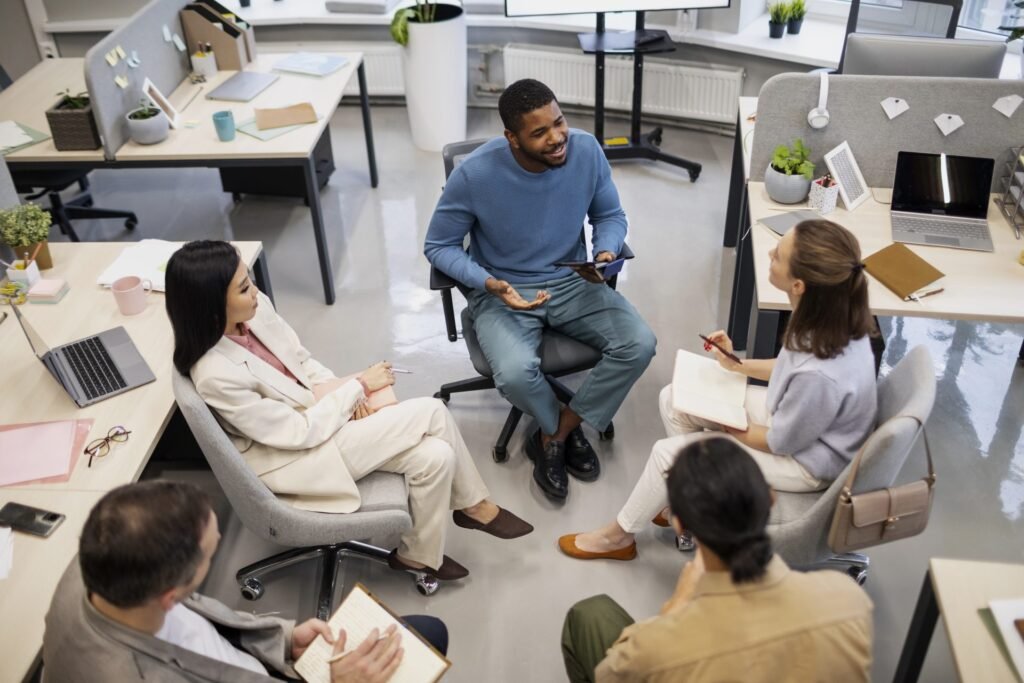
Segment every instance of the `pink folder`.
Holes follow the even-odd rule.
[[[0,425],[0,487],[15,484],[57,483],[67,481],[73,471],[93,424],[93,419],[84,419],[7,425]]]

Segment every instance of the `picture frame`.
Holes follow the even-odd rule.
[[[839,185],[839,193],[847,210],[851,211],[855,209],[871,196],[870,190],[854,157],[851,149],[847,141],[844,142],[824,155],[824,160],[833,179]]]
[[[180,119],[179,113],[170,102],[148,77],[144,79],[142,90],[142,95],[148,98],[155,106],[163,111],[168,118],[171,128],[178,128]]]

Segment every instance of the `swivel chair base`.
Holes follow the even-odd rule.
[[[858,585],[863,585],[866,581],[870,564],[869,556],[859,553],[843,553],[826,559],[808,566],[794,567],[803,571],[831,570],[845,573],[856,581]]]
[[[337,579],[337,570],[341,559],[345,557],[358,557],[387,565],[389,551],[369,544],[357,541],[348,541],[338,544],[290,549],[241,568],[235,575],[244,599],[256,601],[261,598],[264,592],[261,575],[313,558],[319,558],[320,572],[320,584],[317,595],[316,617],[323,620],[330,619]],[[432,595],[440,588],[438,579],[424,572],[410,570],[417,590],[424,596]]]

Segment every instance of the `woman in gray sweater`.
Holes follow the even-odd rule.
[[[661,513],[667,502],[664,478],[680,450],[702,432],[727,432],[751,454],[774,490],[804,492],[825,489],[844,469],[873,430],[877,411],[874,366],[869,337],[874,326],[868,302],[868,285],[858,241],[848,230],[828,220],[813,220],[800,223],[787,233],[771,253],[769,282],[787,295],[794,310],[784,334],[783,347],[777,359],[749,359],[738,364],[712,345],[705,346],[725,369],[768,382],[768,387],[747,386],[745,405],[749,429],[741,431],[671,409],[671,386],[665,387],[660,396],[660,412],[669,437],[655,443],[644,471],[615,521],[591,533],[563,535],[558,542],[564,553],[580,559],[603,558],[629,560],[636,556],[635,534],[656,515],[654,523],[668,526]],[[722,330],[708,337],[726,351],[732,353],[732,342]]]

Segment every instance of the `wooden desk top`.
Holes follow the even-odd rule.
[[[116,153],[117,161],[152,161],[230,159],[299,158],[308,157],[342,98],[343,91],[362,60],[362,52],[333,53],[348,58],[348,63],[333,74],[321,77],[272,71],[273,65],[286,57],[287,53],[273,53],[261,55],[247,67],[247,71],[274,73],[280,78],[249,102],[234,102],[206,99],[206,95],[237,72],[224,70],[204,84],[195,85],[186,80],[168,97],[179,113],[180,127],[171,130],[167,139],[155,145],[139,145],[129,140]],[[217,137],[212,120],[213,113],[226,110],[233,112],[236,126],[254,118],[254,109],[282,107],[303,102],[311,102],[318,116],[318,121],[265,142],[236,130],[235,140],[222,143]]]
[[[89,491],[39,491],[4,488],[0,490],[0,506],[10,501],[65,514],[66,518],[49,538],[41,538],[14,531],[13,567],[8,578],[0,582],[0,631],[0,681],[21,681],[30,670],[42,645],[44,630],[44,619],[59,579],[77,553],[80,533],[89,512],[104,493]]]
[[[4,492],[32,489],[50,492],[73,490],[105,492],[119,485],[137,480],[154,449],[172,413],[174,402],[171,386],[173,336],[161,293],[150,293],[146,310],[135,316],[121,316],[110,291],[96,284],[97,278],[129,243],[52,243],[50,247],[55,266],[43,275],[63,277],[70,283],[70,292],[56,305],[24,304],[20,310],[48,345],[52,347],[123,325],[156,377],[156,381],[85,408],[78,408],[35,356],[12,314],[0,327],[0,346],[5,352],[4,362],[0,366],[0,386],[27,388],[22,401],[5,401],[2,422],[6,424],[67,419],[95,419],[88,440],[100,438],[113,426],[122,425],[132,432],[128,441],[115,445],[107,456],[94,461],[92,468],[87,467],[88,458],[80,456],[70,479],[65,483],[17,485],[0,490]],[[261,251],[260,242],[236,242],[246,262],[253,264]]]
[[[1024,246],[1024,240],[1016,240],[1013,231],[994,202],[990,202],[988,219],[995,250],[991,253],[917,245],[906,246],[947,275],[940,283],[946,291],[918,302],[905,302],[869,275],[869,294],[872,311],[877,315],[909,316],[944,319],[1013,322],[1024,322],[1024,267],[1016,262]],[[789,206],[777,204],[768,198],[763,183],[748,182],[748,191],[758,308],[765,310],[790,310],[788,298],[768,282],[769,253],[779,238],[756,220],[787,211],[807,208],[805,203]],[[881,204],[872,197],[852,212],[840,207],[824,217],[849,229],[859,240],[863,257],[868,256],[892,243],[889,204]]]
[[[44,59],[6,89],[0,92],[0,121],[11,120],[50,135],[50,129],[44,112],[59,100],[58,94],[68,88],[73,95],[86,90],[84,75],[84,58],[59,58],[55,59]],[[104,158],[102,147],[92,151],[57,151],[51,138],[8,154],[5,158],[8,163],[14,165],[19,162],[64,160],[102,162]]]
[[[1017,683],[1017,677],[999,650],[997,644],[978,614],[978,610],[987,607],[990,600],[1024,598],[1024,565],[933,558],[930,562],[932,582],[960,679],[964,683]]]

